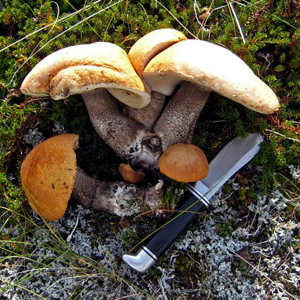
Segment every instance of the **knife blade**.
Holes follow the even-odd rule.
[[[158,259],[173,243],[177,238],[187,227],[195,217],[196,213],[209,207],[211,199],[216,193],[238,170],[249,162],[258,152],[263,138],[259,133],[250,134],[245,138],[238,137],[230,141],[210,163],[208,176],[195,184],[196,185],[187,184],[188,189],[185,193],[183,203],[178,210],[179,212],[168,222],[159,229],[147,244],[143,246],[136,254],[124,254],[122,258],[125,263],[135,270],[142,273],[146,271],[153,266]]]

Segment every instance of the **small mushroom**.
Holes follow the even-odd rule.
[[[158,165],[161,173],[172,179],[177,181],[186,183],[191,182],[195,182],[204,178],[208,175],[209,169],[209,165],[206,157],[204,153],[201,149],[196,146],[192,144],[187,144],[179,143],[169,147],[161,156],[158,162]]]
[[[119,172],[124,180],[129,183],[136,183],[134,184],[141,182],[145,177],[145,173],[140,169],[136,171],[132,169],[132,168],[130,165],[122,163],[119,167]]]
[[[34,148],[26,157],[21,166],[21,184],[30,205],[35,212],[47,220],[52,221],[61,218],[64,214],[67,208],[68,202],[71,197],[87,208],[103,211],[120,216],[129,216],[143,212],[145,210],[161,208],[161,204],[162,190],[156,190],[155,186],[144,189],[140,188],[133,184],[118,181],[114,182],[103,181],[97,180],[89,176],[77,166],[75,150],[78,144],[78,135],[72,134],[64,134],[47,139]]]

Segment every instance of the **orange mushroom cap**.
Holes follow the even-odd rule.
[[[145,174],[142,170],[138,170],[136,171],[132,169],[130,165],[122,163],[119,167],[119,172],[125,181],[129,183],[135,183],[135,184],[140,182],[144,179],[145,175]]]
[[[76,149],[78,142],[78,135],[74,134],[63,134],[45,140],[32,150],[26,157],[21,166],[21,178],[22,188],[33,210],[47,220],[52,221],[58,219],[63,216],[67,208],[68,200],[70,199],[74,184],[77,170],[76,154],[74,150]]]
[[[195,145],[189,144],[178,143],[169,147],[161,156],[158,162],[160,172],[170,178],[180,182],[195,182],[204,178],[208,175],[209,167],[207,159],[203,151]]]

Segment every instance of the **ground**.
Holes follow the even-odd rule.
[[[298,299],[300,276],[299,259],[299,210],[300,166],[299,143],[300,139],[299,22],[300,7],[298,1],[282,0],[232,2],[237,15],[235,19],[230,1],[84,1],[36,1],[1,1],[4,7],[0,14],[0,90],[1,94],[0,121],[0,299],[236,299]],[[213,93],[199,118],[192,142],[204,150],[210,161],[226,143],[236,136],[244,136],[249,132],[259,132],[265,137],[260,153],[228,182],[213,199],[210,209],[197,215],[185,234],[180,237],[149,272],[139,275],[122,262],[121,257],[152,232],[158,221],[155,217],[144,216],[122,219],[112,215],[85,209],[72,200],[64,217],[54,222],[44,223],[30,208],[21,187],[19,173],[21,163],[29,151],[44,139],[65,132],[77,133],[80,137],[80,147],[77,152],[78,165],[90,175],[103,180],[120,180],[117,169],[121,160],[96,134],[91,124],[81,97],[71,97],[66,101],[53,101],[49,98],[39,99],[22,95],[19,90],[20,84],[28,72],[46,55],[69,45],[95,42],[101,40],[117,44],[127,52],[136,40],[152,30],[167,27],[183,31],[189,38],[199,38],[224,46],[242,58],[264,82],[272,88],[280,100],[280,109],[272,115],[260,115]],[[167,195],[173,199],[177,186]]]

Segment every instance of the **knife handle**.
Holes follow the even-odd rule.
[[[191,222],[196,215],[196,213],[206,208],[207,204],[198,197],[190,191],[186,191],[183,200],[183,204],[179,208],[179,212],[173,217],[171,221],[167,222],[138,253],[133,255],[129,254],[123,255],[123,259],[125,263],[126,263],[134,269],[140,272],[144,272],[148,270],[158,259],[173,243],[179,236],[187,227]]]

